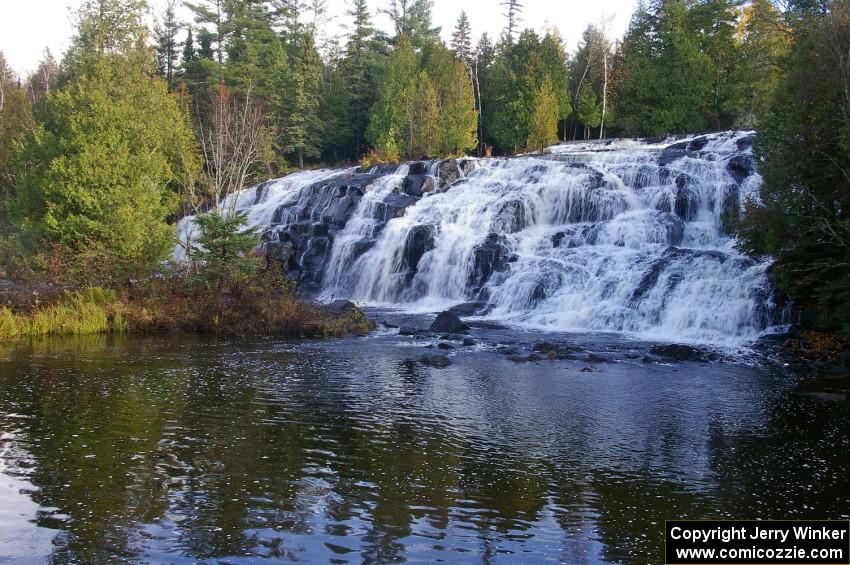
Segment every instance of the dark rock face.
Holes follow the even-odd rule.
[[[411,279],[416,270],[423,255],[434,248],[435,244],[434,240],[436,233],[436,228],[431,225],[419,225],[413,227],[408,233],[403,253],[403,267],[408,273]]]
[[[490,233],[480,245],[476,246],[473,253],[473,267],[469,275],[467,283],[468,287],[476,292],[484,286],[494,272],[500,271],[505,268],[509,258],[509,251],[507,245],[507,237],[496,233]]]
[[[449,311],[444,311],[439,314],[431,325],[428,331],[437,332],[459,333],[467,331],[471,328],[462,322],[457,315]]]
[[[726,169],[735,180],[739,184],[746,178],[755,172],[755,160],[751,154],[743,154],[732,157],[727,164]]]

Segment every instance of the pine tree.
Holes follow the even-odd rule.
[[[299,39],[296,53],[291,62],[291,78],[288,93],[287,113],[283,120],[283,151],[295,155],[299,168],[304,169],[304,159],[318,157],[321,153],[321,125],[319,121],[321,68],[312,35],[308,31]]]
[[[181,64],[183,68],[189,63],[195,60],[197,56],[195,46],[192,27],[190,25],[187,29],[187,34],[183,46],[181,58]]]
[[[371,113],[367,134],[370,144],[389,160],[396,159],[403,153],[410,156],[413,152],[413,142],[416,105],[416,82],[419,72],[415,53],[411,42],[407,37],[402,37],[391,54],[388,62],[386,71],[378,86],[378,96]]]
[[[162,15],[155,25],[154,38],[156,45],[158,68],[160,75],[171,85],[173,84],[178,55],[178,46],[176,37],[179,29],[176,17],[176,8],[179,0],[167,0]]]
[[[510,42],[519,28],[520,15],[523,8],[523,5],[517,0],[502,0],[501,4],[505,7],[506,10],[505,15],[507,22],[505,30],[505,35]]]
[[[2,52],[0,52],[0,232],[5,231],[5,200],[13,191],[13,162],[15,155],[15,144],[32,130],[34,126],[30,100],[25,89],[21,87],[19,79],[6,62]]]
[[[454,31],[451,40],[451,47],[456,57],[471,66],[473,56],[472,49],[472,45],[471,30],[468,18],[464,9],[460,14]]]
[[[366,0],[354,0],[348,14],[353,20],[347,45],[345,59],[342,64],[347,89],[350,93],[350,112],[352,124],[353,143],[355,156],[364,152],[366,131],[372,106],[375,102],[375,90],[370,71],[375,55],[372,45],[374,30],[371,24]]]

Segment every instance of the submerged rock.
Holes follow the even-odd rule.
[[[663,359],[677,361],[707,362],[709,360],[706,351],[695,347],[679,344],[664,345],[654,346],[650,348],[650,353]]]
[[[432,355],[425,355],[420,358],[420,362],[424,365],[439,368],[449,367],[452,363],[450,359],[447,356],[438,354]]]

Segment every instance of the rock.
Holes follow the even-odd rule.
[[[450,308],[449,312],[453,313],[459,316],[470,316],[474,315],[487,306],[485,302],[478,301],[476,302],[468,302],[456,305]]]
[[[477,245],[473,250],[473,266],[467,279],[467,286],[471,289],[477,290],[484,286],[494,272],[504,270],[509,255],[506,236],[495,233],[490,233],[481,244]]]
[[[502,330],[509,329],[505,325],[497,323],[492,322],[476,321],[470,321],[466,324],[473,328],[481,329],[498,330]]]
[[[385,320],[382,323],[385,327],[394,329],[399,327],[398,325],[390,323],[389,321]]]
[[[734,178],[736,182],[740,184],[743,180],[751,175],[755,172],[755,160],[751,154],[743,154],[732,157],[728,162],[726,168],[730,175]]]
[[[754,135],[747,135],[736,140],[736,146],[739,151],[743,151],[748,149],[752,147],[754,139]]]
[[[436,233],[436,228],[431,225],[416,225],[408,232],[403,253],[403,265],[405,269],[411,273],[415,273],[419,262],[423,255],[434,248],[434,237]]]
[[[609,363],[613,361],[606,357],[598,355],[591,353],[586,356],[585,361],[591,363]]]
[[[497,349],[498,352],[505,355],[515,355],[519,354],[519,349],[514,346],[502,346]]]
[[[526,356],[518,355],[511,355],[507,357],[508,360],[516,363],[529,362],[537,362],[542,360],[542,358],[535,354],[531,354]]]
[[[650,353],[661,358],[677,361],[708,362],[703,350],[691,346],[679,344],[664,345],[654,346],[650,348]]]
[[[404,213],[406,208],[417,202],[418,198],[404,194],[399,194],[393,193],[384,198],[383,202],[384,206],[384,218],[376,218],[386,221],[394,218],[401,217]]]
[[[335,316],[348,315],[358,311],[357,307],[353,302],[342,299],[338,299],[325,306],[326,311]]]
[[[476,345],[476,341],[472,338],[464,338],[462,343],[464,347],[468,347]]]
[[[441,342],[436,346],[440,349],[448,350],[449,349],[453,349],[452,345],[446,342]]]
[[[439,368],[449,367],[452,363],[450,359],[447,356],[438,354],[432,355],[425,355],[420,358],[420,362],[424,365]]]
[[[586,373],[595,371],[590,367],[585,367],[581,369],[580,368],[580,372],[584,372]]]
[[[462,322],[457,315],[449,311],[444,311],[439,314],[429,328],[430,331],[439,332],[459,333],[469,330],[469,326]]]
[[[546,341],[542,341],[537,343],[533,346],[533,350],[539,352],[547,353],[551,351],[557,351],[557,345],[551,342]]]
[[[442,186],[446,186],[453,183],[462,176],[462,171],[458,166],[458,162],[454,159],[447,159],[440,162],[437,167],[437,177],[440,181]]]
[[[399,335],[406,336],[410,336],[418,334],[421,331],[416,328],[409,326],[401,326],[399,329]]]

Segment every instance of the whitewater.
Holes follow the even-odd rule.
[[[239,192],[235,207],[263,232],[263,253],[281,261],[282,269],[324,300],[347,298],[366,305],[381,305],[413,311],[438,311],[464,302],[472,315],[518,326],[558,331],[623,332],[640,338],[734,346],[746,345],[785,321],[767,273],[770,262],[751,259],[737,250],[733,229],[747,199],[757,200],[761,181],[751,151],[753,132],[724,132],[675,140],[618,140],[557,145],[544,154],[505,158],[418,162],[397,166],[300,172]],[[180,238],[184,243],[194,231],[191,217],[180,223]],[[186,258],[180,246],[174,256]]]

